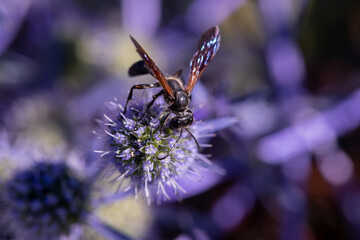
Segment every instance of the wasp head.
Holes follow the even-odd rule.
[[[179,114],[170,119],[169,126],[172,130],[183,129],[188,128],[192,125],[193,121],[193,113],[188,109],[187,111],[181,114]]]

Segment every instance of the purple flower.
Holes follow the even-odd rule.
[[[106,226],[93,214],[93,210],[107,203],[110,197],[101,189],[95,185],[96,175],[96,170],[93,165],[86,164],[74,150],[69,155],[59,154],[46,155],[22,138],[14,140],[5,132],[0,130],[0,166],[2,166],[0,173],[0,239],[28,239],[30,235],[32,239],[80,239],[83,234],[85,225],[89,225],[104,236],[111,235],[111,239],[128,239],[128,237],[117,231]]]
[[[10,222],[9,226],[18,238],[26,238],[30,236],[37,239],[57,239],[61,236],[68,236],[72,231],[74,226],[85,222],[87,213],[90,209],[90,194],[88,182],[76,176],[72,170],[63,162],[55,163],[42,161],[35,164],[30,168],[16,172],[5,184],[4,191],[2,195],[5,208],[5,213],[3,217]]]
[[[149,144],[147,147],[146,145],[145,152],[147,155],[151,155],[156,154],[157,150],[155,146],[153,144]]]
[[[126,115],[123,114],[123,107],[118,103],[113,101],[106,104],[109,106],[110,112],[101,122],[104,128],[105,135],[105,145],[103,150],[95,152],[101,153],[102,159],[108,167],[104,174],[107,176],[114,176],[113,181],[123,183],[125,179],[131,179],[129,185],[123,189],[126,191],[132,190],[137,197],[139,192],[143,192],[149,205],[155,200],[158,204],[165,200],[171,200],[174,194],[177,199],[181,198],[186,191],[179,183],[181,179],[195,176],[200,177],[199,170],[205,168],[217,169],[205,155],[199,152],[195,141],[188,133],[184,133],[181,138],[178,139],[180,133],[172,131],[166,124],[161,131],[155,121],[160,121],[165,109],[160,101],[153,106],[147,115],[142,120],[138,120],[140,114],[144,111],[143,107],[146,104],[141,104],[130,106]],[[197,140],[208,137],[210,132],[218,127],[204,123],[196,122],[190,127],[190,130]],[[124,140],[122,145],[117,142],[120,137]],[[204,144],[200,146],[208,147],[209,145]],[[234,123],[232,119],[229,123]]]

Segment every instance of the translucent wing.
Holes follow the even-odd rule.
[[[190,62],[190,74],[185,91],[189,93],[192,91],[198,80],[206,67],[210,62],[215,55],[219,48],[220,44],[220,32],[218,26],[214,26],[203,33],[199,40],[197,50],[192,58]]]
[[[140,45],[130,34],[130,37],[136,48],[136,50],[141,57],[144,61],[149,70],[151,71],[153,76],[159,81],[161,85],[168,94],[172,96],[173,92],[165,77],[158,67],[156,65],[154,62]]]

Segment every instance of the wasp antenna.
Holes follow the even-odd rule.
[[[197,140],[191,132],[187,129],[185,129],[190,135],[194,140],[197,146],[199,152],[201,152],[201,149],[199,144]]]

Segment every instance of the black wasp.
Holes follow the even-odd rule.
[[[197,49],[190,62],[190,73],[188,81],[185,88],[182,80],[178,77],[182,74],[182,70],[177,71],[176,73],[168,77],[165,77],[158,67],[136,40],[130,35],[130,37],[136,48],[136,50],[143,60],[137,62],[132,65],[129,70],[129,76],[135,76],[145,74],[150,74],[159,81],[152,84],[142,84],[134,85],[130,90],[124,110],[124,115],[126,112],[128,104],[132,97],[134,89],[145,89],[162,87],[163,89],[153,96],[152,101],[148,103],[145,111],[142,115],[139,120],[141,120],[149,110],[157,98],[163,95],[165,101],[169,106],[166,111],[160,122],[162,127],[164,123],[168,120],[170,114],[176,115],[169,120],[169,127],[173,130],[180,130],[180,134],[176,142],[168,154],[163,158],[167,157],[176,145],[185,129],[195,141],[199,149],[198,142],[188,129],[193,124],[193,111],[189,108],[191,97],[191,93],[204,70],[213,58],[218,50],[220,43],[220,32],[218,26],[214,26],[203,33],[199,39]]]

